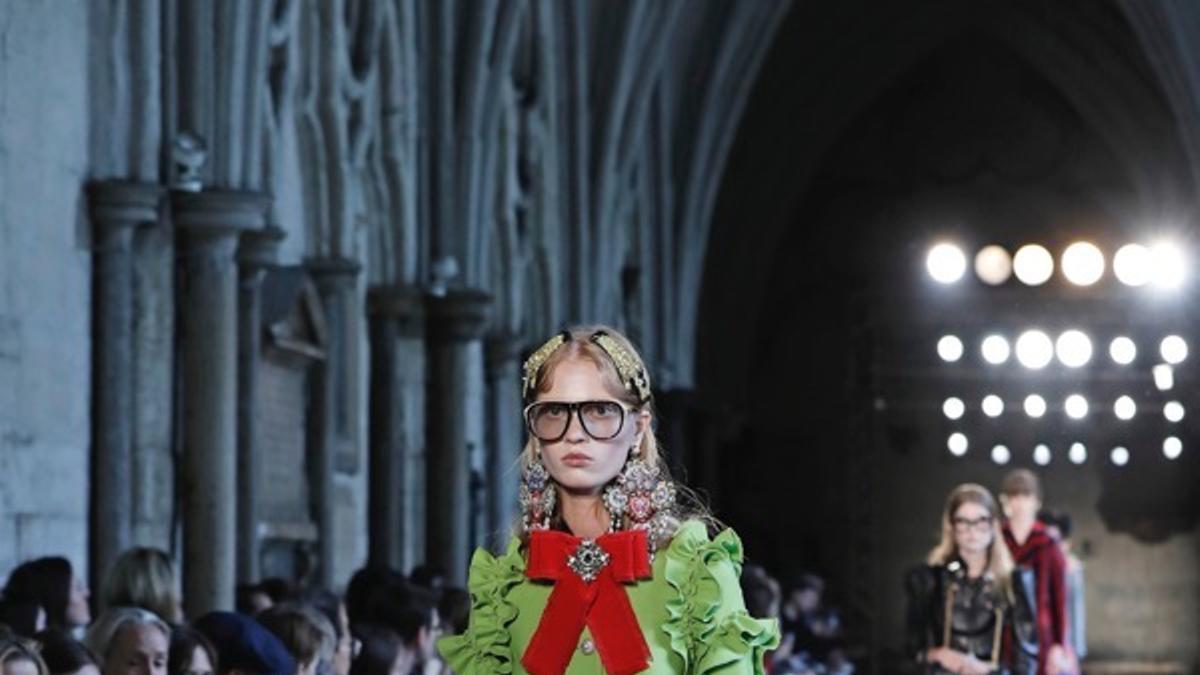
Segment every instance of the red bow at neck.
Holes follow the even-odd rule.
[[[531,533],[529,555],[526,576],[532,579],[555,581],[554,587],[540,622],[522,658],[524,668],[535,675],[558,675],[566,670],[584,627],[590,628],[604,670],[614,675],[625,675],[639,672],[649,667],[650,653],[622,583],[629,583],[652,575],[645,531],[635,530],[606,534],[594,541],[608,556],[608,560],[589,583],[567,563],[572,554],[579,557],[584,540],[559,531],[538,530]]]

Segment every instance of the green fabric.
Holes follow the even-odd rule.
[[[653,657],[647,674],[762,674],[763,653],[778,646],[779,633],[777,621],[752,619],[745,610],[739,583],[743,554],[740,540],[732,530],[726,530],[710,541],[704,523],[689,521],[681,525],[669,547],[655,556],[652,578],[624,586]],[[477,550],[471,562],[469,586],[473,603],[468,630],[463,635],[443,637],[437,646],[451,668],[460,675],[489,675],[493,673],[526,673],[519,660],[534,634],[553,585],[524,578],[525,561],[515,538],[504,554],[496,558],[482,550]],[[584,654],[577,648],[566,671],[570,675],[602,674],[598,653]],[[591,637],[585,629],[580,642]]]

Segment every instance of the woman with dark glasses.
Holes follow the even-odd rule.
[[[467,631],[438,643],[450,667],[460,675],[479,675],[503,672],[549,675],[561,673],[761,673],[763,653],[778,644],[777,624],[748,616],[738,584],[743,552],[737,536],[729,529],[709,539],[710,518],[686,489],[671,482],[654,437],[650,378],[640,357],[627,339],[609,327],[578,328],[555,336],[530,356],[524,367],[524,417],[529,436],[522,458],[521,519],[507,553],[497,558],[481,550],[475,553],[469,577],[473,603]]]
[[[908,618],[910,649],[928,673],[938,674],[989,675],[995,673],[1029,674],[1037,672],[1037,641],[1034,621],[1032,580],[1027,571],[1016,569],[1002,538],[997,504],[987,489],[975,484],[961,484],[950,493],[942,516],[941,541],[929,554],[928,565],[913,571],[908,578],[909,610]]]

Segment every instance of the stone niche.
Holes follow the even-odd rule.
[[[327,324],[315,285],[303,268],[296,266],[271,267],[264,278],[262,288],[263,353],[258,366],[259,387],[257,403],[260,453],[258,459],[258,535],[261,577],[282,577],[307,582],[318,568],[318,531],[309,459],[314,437],[311,393],[316,377],[314,366],[326,358],[328,341]]]

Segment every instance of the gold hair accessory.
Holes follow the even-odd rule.
[[[616,367],[620,377],[627,389],[636,394],[640,403],[644,403],[651,398],[651,390],[649,376],[634,357],[618,342],[604,331],[600,331],[591,336],[591,341],[603,349],[608,355]]]
[[[569,334],[564,331],[553,336],[534,352],[525,362],[523,367],[524,373],[522,387],[523,397],[527,399],[532,395],[537,383],[537,377],[541,368],[553,353],[569,340]]]

